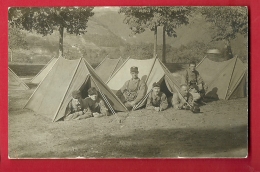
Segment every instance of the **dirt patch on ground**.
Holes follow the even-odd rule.
[[[105,158],[114,157],[118,158],[129,157],[145,158],[170,157],[174,158],[179,157],[245,157],[247,154],[247,129],[248,125],[247,102],[247,98],[226,101],[222,100],[209,103],[201,107],[202,113],[194,114],[189,111],[178,111],[171,108],[159,113],[153,111],[142,109],[137,111],[126,113],[118,113],[117,117],[115,115],[99,118],[91,118],[79,121],[51,122],[51,119],[36,114],[32,111],[23,108],[35,88],[34,86],[32,89],[24,91],[9,91],[9,156],[12,158],[63,158],[67,157],[74,158],[78,157],[97,158]]]

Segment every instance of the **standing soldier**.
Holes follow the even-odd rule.
[[[164,93],[160,91],[160,84],[155,82],[154,84],[153,82],[153,88],[151,92],[150,92],[148,97],[147,100],[146,109],[150,109],[153,110],[153,109],[157,111],[161,111],[165,110],[168,106],[167,98],[165,94]]]
[[[145,95],[146,91],[146,87],[144,81],[140,80],[140,79],[138,76],[139,70],[138,72],[138,67],[133,66],[133,67],[130,68],[130,73],[132,77],[133,78],[127,81],[126,81],[122,88],[119,90],[122,92],[116,95],[123,101],[125,105],[129,110],[133,108]]]
[[[200,101],[202,100],[202,99],[205,94],[204,86],[204,82],[198,71],[194,68],[196,68],[196,63],[197,62],[193,61],[189,63],[189,68],[184,71],[184,73],[182,77],[182,84],[186,84],[189,88],[189,92],[192,94],[194,102],[199,102],[204,103]]]

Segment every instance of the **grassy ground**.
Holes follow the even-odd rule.
[[[114,115],[100,118],[91,118],[79,121],[64,121],[52,123],[50,119],[40,115],[35,115],[32,111],[22,108],[36,87],[31,86],[32,89],[24,91],[9,90],[9,156],[12,158],[48,158],[52,157],[61,158],[67,157],[74,158],[78,157],[97,158],[106,158],[113,157],[117,158],[130,157],[144,158],[161,157],[243,157],[247,155],[247,136],[248,119],[247,108],[248,106],[246,98],[227,101],[222,100],[209,103],[201,108],[202,113],[194,114],[189,111],[177,111],[171,108],[159,113],[143,109],[134,112],[126,113],[118,113],[118,118]]]

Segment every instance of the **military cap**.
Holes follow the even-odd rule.
[[[72,96],[74,99],[78,99],[81,98],[81,94],[79,90],[76,90],[72,92]]]
[[[92,87],[88,89],[88,95],[97,95],[98,94],[96,88],[94,87]]]
[[[154,82],[153,85],[153,87],[160,87],[160,84],[156,82]]]
[[[138,73],[138,67],[133,66],[133,67],[130,68],[130,72],[134,72]]]

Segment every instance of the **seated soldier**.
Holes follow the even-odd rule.
[[[138,78],[138,72],[139,74],[138,67],[131,67],[130,69],[130,73],[132,77],[133,78],[127,81],[126,81],[122,88],[120,90],[122,95],[117,94],[117,95],[129,110],[131,109],[145,96],[146,92],[146,87],[144,82]]]
[[[165,110],[168,106],[167,98],[165,94],[164,93],[160,91],[160,84],[155,82],[154,84],[153,82],[153,88],[151,92],[149,94],[147,100],[146,109],[153,109],[157,111],[161,111]]]
[[[190,109],[190,105],[189,107],[188,102],[192,107],[194,103],[193,101],[193,97],[192,94],[188,92],[188,86],[184,84],[182,86],[181,84],[181,89],[179,93],[174,93],[172,99],[172,104],[174,109],[184,109],[188,110]]]
[[[105,105],[104,101],[98,96],[98,92],[95,87],[91,87],[88,91],[88,97],[83,100],[84,107],[86,107],[86,114],[91,115],[89,116],[100,117],[106,115],[107,117],[108,113],[108,110]]]
[[[87,110],[83,108],[82,104],[82,100],[81,96],[80,91],[77,90],[72,92],[72,98],[67,107],[65,113],[64,120],[78,120],[87,118],[91,117],[90,115],[85,113],[86,111]]]
[[[201,101],[203,100],[202,99],[205,94],[205,92],[204,85],[205,85],[203,80],[199,73],[195,68],[196,68],[196,62],[192,61],[191,63],[190,61],[189,67],[186,71],[185,69],[184,75],[182,77],[182,84],[186,84],[189,88],[189,92],[192,94],[194,102],[199,102],[203,104],[205,103]]]

